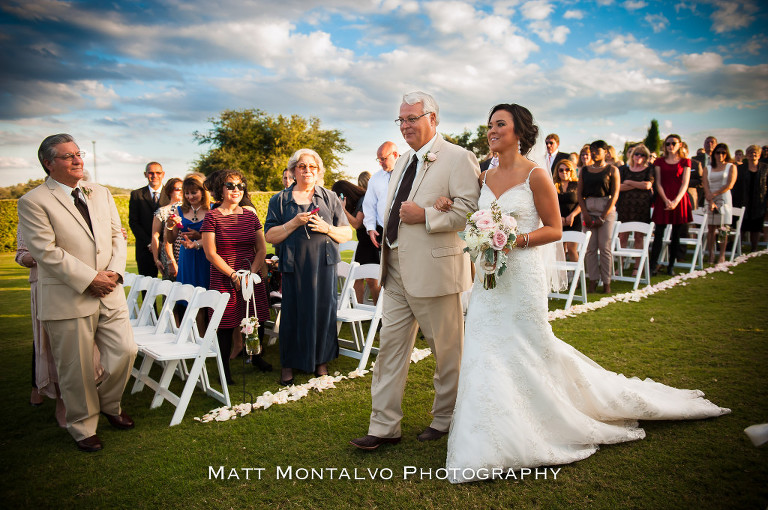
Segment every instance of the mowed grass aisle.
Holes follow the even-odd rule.
[[[711,420],[688,422],[642,422],[648,438],[637,442],[606,446],[589,459],[561,468],[556,478],[495,481],[454,486],[436,477],[445,460],[446,440],[425,444],[416,441],[415,435],[430,423],[432,356],[411,367],[404,405],[403,442],[369,454],[353,449],[346,441],[366,432],[370,405],[370,377],[338,383],[338,388],[224,423],[201,424],[193,420],[218,404],[196,391],[182,425],[168,428],[173,406],[149,410],[150,391],[124,396],[124,408],[136,419],[136,429],[124,433],[111,428],[103,419],[98,430],[106,449],[93,455],[78,452],[68,434],[54,424],[52,400],[35,409],[29,405],[31,338],[27,274],[6,254],[0,256],[0,340],[3,354],[0,358],[1,403],[4,417],[0,426],[0,483],[3,507],[10,508],[582,508],[765,508],[768,503],[768,447],[754,448],[743,433],[745,426],[768,421],[768,335],[768,256],[754,258],[728,272],[700,278],[636,303],[611,305],[603,309],[552,323],[556,334],[608,369],[681,387],[702,389],[710,400],[733,410],[733,414]],[[276,391],[277,374],[256,374],[247,369],[246,382],[252,392]],[[236,360],[233,402],[240,402],[241,367]],[[352,360],[340,359],[330,369],[346,373],[354,367]],[[314,469],[325,479],[306,478],[298,468]],[[229,479],[209,479],[210,466],[222,471]],[[277,365],[277,349],[269,348],[266,357]],[[413,466],[418,472],[404,480],[405,466]],[[277,478],[291,466],[293,479]],[[343,468],[354,479],[339,479]],[[247,481],[245,468],[260,468],[251,472]]]

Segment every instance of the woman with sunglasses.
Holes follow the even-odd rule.
[[[690,160],[681,156],[681,137],[675,134],[671,134],[666,137],[664,144],[664,156],[654,160],[654,176],[656,191],[656,197],[652,219],[655,224],[654,239],[651,254],[650,264],[652,276],[656,275],[660,269],[658,265],[658,260],[663,244],[664,232],[667,225],[672,225],[671,240],[669,248],[669,261],[667,274],[674,275],[674,263],[677,256],[682,226],[692,221],[692,207],[687,191],[690,179]]]
[[[619,172],[621,181],[619,198],[617,204],[618,220],[622,222],[637,222],[650,223],[650,213],[653,197],[653,168],[648,161],[650,153],[646,146],[641,143],[631,148],[628,152],[628,163],[619,167]],[[643,235],[635,232],[634,249],[640,249],[643,245]],[[626,247],[630,232],[622,232],[619,236],[621,246]],[[639,258],[634,269],[633,276],[637,274],[639,267]]]
[[[249,270],[254,273],[258,273],[264,263],[266,252],[266,243],[259,218],[253,210],[240,204],[248,192],[243,174],[235,170],[223,170],[213,182],[219,184],[212,189],[213,198],[221,204],[206,215],[201,229],[202,237],[202,244],[206,257],[211,264],[209,288],[231,294],[217,331],[218,341],[228,385],[233,383],[229,362],[234,330],[239,327],[242,320],[245,316],[246,305],[241,292],[241,281],[236,272],[240,270]],[[262,280],[254,289],[256,316],[261,324],[260,335],[263,330],[263,324],[270,318],[266,290]],[[252,360],[255,366],[267,368],[267,364],[256,355]]]
[[[561,160],[556,164],[553,179],[557,193],[563,231],[576,231],[581,232],[582,228],[581,209],[579,205],[577,193],[578,181],[576,166],[568,159]],[[577,261],[578,257],[577,247],[577,243],[569,242],[563,243],[567,261]]]
[[[322,159],[314,150],[301,149],[292,154],[287,168],[294,173],[295,181],[291,187],[276,194],[270,199],[265,227],[267,243],[280,244],[279,270],[282,274],[282,306],[279,342],[281,366],[280,385],[293,385],[294,368],[320,376],[328,374],[327,363],[337,357],[339,352],[336,320],[337,298],[336,284],[337,280],[336,265],[341,260],[338,245],[351,239],[352,232],[338,196],[322,186],[324,171]]]
[[[732,161],[727,145],[723,143],[718,143],[713,150],[711,164],[704,169],[703,183],[706,201],[708,231],[707,236],[707,249],[709,253],[709,263],[714,265],[715,253],[715,238],[720,228],[732,225],[732,202],[731,191],[737,179],[737,173],[736,168]],[[720,253],[718,263],[723,263],[725,259],[725,250],[728,239],[724,237],[719,243],[720,247]]]

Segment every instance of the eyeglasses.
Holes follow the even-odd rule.
[[[544,143],[549,146],[550,145],[554,145],[555,142],[551,140],[548,140]]]
[[[246,185],[243,182],[239,183],[227,182],[223,184],[225,188],[230,191],[234,191],[236,189],[243,191],[246,189]]]
[[[377,162],[381,163],[385,161],[392,155],[394,151],[390,152],[390,153],[383,157],[377,157],[376,160]],[[399,118],[398,120],[400,120]]]
[[[75,156],[76,156],[82,159],[85,156],[86,152],[82,151],[77,151],[79,152],[71,153],[65,153],[64,155],[60,156],[54,156],[54,158],[61,159],[71,162],[74,160]]]
[[[566,168],[559,168],[558,171],[558,173],[569,173],[569,170]]]
[[[172,191],[175,192],[180,192],[184,190],[181,188],[173,188]]]
[[[434,112],[427,112],[419,116],[414,116],[406,118],[408,119],[398,118],[393,121],[397,124],[396,125],[400,126],[404,123],[407,123],[409,125],[413,125],[421,118]]]
[[[679,144],[678,143],[677,141],[668,141],[670,142],[665,142],[665,146],[671,146],[673,147]]]
[[[635,153],[634,152],[633,157],[648,157],[644,154],[640,153]]]
[[[313,164],[308,165],[305,163],[298,163],[296,166],[297,169],[302,170],[310,169],[313,173],[314,172],[318,169],[318,165],[311,165]]]

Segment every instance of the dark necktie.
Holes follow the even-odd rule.
[[[73,197],[75,206],[78,210],[87,224],[93,234],[93,229],[87,205],[81,198],[77,188],[74,188],[71,194]]]
[[[391,245],[397,240],[398,234],[398,230],[400,219],[399,212],[402,204],[407,198],[410,193],[415,177],[418,159],[415,154],[413,159],[404,174],[390,212],[387,225],[387,242]]]

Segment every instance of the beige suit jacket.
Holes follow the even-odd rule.
[[[429,230],[425,224],[399,224],[398,249],[393,251],[383,242],[381,283],[386,288],[387,258],[394,253],[399,257],[400,268],[404,287],[407,293],[415,297],[435,297],[463,292],[472,286],[468,254],[464,253],[465,243],[456,234],[465,228],[468,213],[476,210],[480,192],[478,183],[479,165],[473,153],[446,141],[439,134],[430,151],[436,156],[435,162],[426,162],[416,176],[408,199],[425,209]],[[388,210],[384,219],[385,229],[382,239],[386,239],[386,227],[397,187],[405,169],[412,159],[416,151],[410,150],[398,159],[391,178],[387,196]],[[439,196],[450,197],[454,203],[451,211],[446,213],[438,211],[432,207]]]
[[[86,199],[93,228],[93,234],[75,206],[72,197],[67,195],[55,181],[49,177],[45,182],[22,197],[18,203],[19,225],[31,255],[37,261],[39,270],[38,275],[39,297],[38,320],[58,320],[89,316],[98,311],[101,301],[109,310],[125,305],[125,297],[122,285],[118,285],[111,293],[101,299],[93,297],[86,290],[99,271],[111,270],[123,276],[125,271],[127,245],[121,231],[121,224],[117,209],[111,194],[106,188],[94,183],[82,183],[82,188],[91,190]]]

